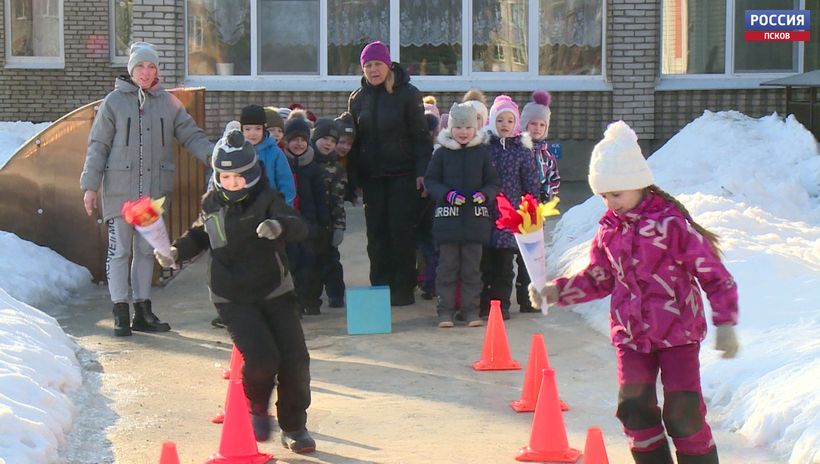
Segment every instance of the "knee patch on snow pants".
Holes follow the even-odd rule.
[[[696,392],[676,391],[674,392],[666,392],[664,396],[663,417],[663,421],[669,435],[674,438],[681,437],[687,437],[698,432],[703,428],[705,421],[700,406],[700,395]]]
[[[658,426],[661,422],[661,411],[657,404],[656,388],[655,385],[645,384],[626,384],[621,386],[619,391],[618,406],[616,415],[626,429],[635,430],[640,430]]]

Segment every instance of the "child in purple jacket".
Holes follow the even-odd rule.
[[[513,207],[517,208],[524,194],[529,193],[537,196],[539,189],[538,168],[532,152],[532,143],[528,134],[521,133],[519,109],[516,103],[507,95],[500,95],[495,100],[490,110],[488,123],[491,134],[490,145],[491,158],[500,180],[500,190],[512,203]],[[480,267],[483,286],[480,305],[481,317],[488,314],[490,300],[495,299],[501,300],[502,317],[508,320],[510,316],[509,309],[514,277],[513,262],[518,247],[511,233],[492,228],[489,246],[484,246]],[[491,208],[491,217],[493,225],[499,214],[496,208]]]
[[[539,306],[541,294],[563,306],[611,296],[610,322],[612,342],[616,349],[619,390],[617,416],[623,424],[636,463],[673,464],[666,433],[673,439],[679,464],[718,464],[718,456],[710,428],[705,419],[706,410],[701,391],[699,367],[699,352],[707,327],[700,288],[706,292],[712,309],[712,318],[717,330],[716,349],[722,351],[724,358],[733,358],[739,349],[734,330],[738,315],[738,287],[720,259],[716,236],[695,223],[683,205],[653,184],[653,176],[641,152],[635,133],[621,120],[607,127],[603,140],[594,147],[590,165],[589,182],[593,192],[601,196],[608,209],[592,242],[589,267],[574,276],[558,278],[540,290],[530,286],[532,305]],[[663,412],[657,405],[656,382],[660,370],[664,393]]]

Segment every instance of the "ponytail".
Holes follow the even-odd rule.
[[[682,203],[673,196],[656,185],[652,184],[648,188],[653,192],[662,198],[674,204],[678,210],[682,213],[695,230],[707,240],[710,246],[717,256],[720,257],[721,253],[719,246],[719,236],[705,228],[693,220],[691,215]]]

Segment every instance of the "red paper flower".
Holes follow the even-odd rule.
[[[152,224],[162,215],[163,211],[162,206],[164,202],[164,198],[153,200],[149,197],[143,197],[138,200],[124,203],[121,211],[124,219],[130,225],[143,227]]]
[[[499,211],[500,215],[496,222],[496,227],[501,230],[505,230],[512,233],[519,233],[519,227],[523,222],[523,218],[506,197],[503,193],[499,193],[496,197],[497,207]]]

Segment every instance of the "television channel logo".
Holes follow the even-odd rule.
[[[745,10],[745,41],[781,42],[810,41],[810,10]]]

